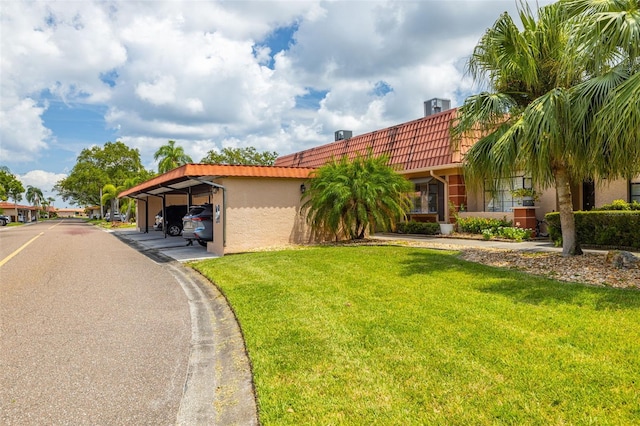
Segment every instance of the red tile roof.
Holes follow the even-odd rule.
[[[163,185],[167,185],[188,180],[192,177],[196,178],[205,177],[244,177],[267,178],[292,178],[303,179],[307,178],[314,168],[292,167],[260,166],[236,165],[187,164],[147,181],[121,193],[118,197],[123,197]]]
[[[14,209],[16,208],[24,210],[37,210],[38,208],[39,207],[17,204],[16,206],[16,204],[12,202],[3,201],[1,202],[0,203],[0,209]]]
[[[323,165],[333,157],[340,158],[346,155],[352,159],[357,153],[366,154],[370,148],[376,156],[385,153],[390,154],[390,165],[398,165],[401,171],[406,171],[450,165],[459,165],[461,161],[460,152],[455,152],[451,149],[450,128],[451,122],[455,117],[457,109],[451,109],[443,112],[380,130],[298,152],[280,157],[276,161],[275,166],[304,167],[319,167]],[[469,143],[462,143],[460,149],[464,152],[468,149]]]

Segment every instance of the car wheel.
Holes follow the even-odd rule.
[[[179,236],[181,232],[181,228],[178,225],[172,224],[173,225],[169,225],[167,229],[167,233],[171,236]]]
[[[198,242],[201,246],[205,247],[207,246],[207,242],[203,240],[198,240]]]
[[[4,220],[0,220],[0,226],[6,226],[7,224],[8,223]]]

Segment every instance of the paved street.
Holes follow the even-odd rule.
[[[224,357],[214,351],[213,334],[226,342],[230,339],[215,328],[213,322],[224,310],[225,306],[214,306],[215,296],[193,284],[186,271],[178,265],[158,263],[108,233],[81,220],[66,219],[1,229],[0,235],[0,425],[82,424],[127,425],[211,424],[213,418],[226,418],[213,405],[224,405],[212,396],[216,388],[224,388],[219,371],[225,371]],[[255,407],[248,406],[248,419],[255,415]],[[251,396],[250,375],[247,368],[249,390]],[[237,413],[227,413],[239,420]]]

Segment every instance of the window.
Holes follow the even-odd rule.
[[[412,213],[438,213],[438,183],[420,183],[415,185],[415,191],[413,199],[413,204]]]
[[[628,200],[632,203],[635,201],[639,203],[640,203],[640,182],[631,182],[630,185],[630,200]]]
[[[514,198],[511,193],[512,190],[523,188],[532,188],[532,179],[522,176],[516,176],[508,178],[495,181],[495,191],[486,190],[484,194],[484,211],[491,212],[509,212],[513,210],[513,207],[521,206],[521,200]],[[489,184],[485,184],[485,188],[489,188]]]

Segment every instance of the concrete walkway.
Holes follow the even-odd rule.
[[[468,248],[514,250],[534,252],[562,252],[562,247],[556,247],[550,240],[535,240],[519,242],[503,241],[476,239],[468,239],[449,237],[387,233],[379,233],[370,237],[373,239],[377,239],[385,241],[393,241],[393,240],[418,242],[437,248],[458,249]],[[606,249],[583,249],[584,252],[604,252],[609,251]]]

